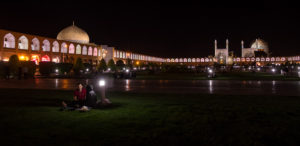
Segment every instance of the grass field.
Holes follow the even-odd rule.
[[[0,89],[0,114],[1,144],[14,145],[99,145],[196,145],[300,145],[300,97],[262,96],[241,96],[219,95],[183,94],[163,94],[127,93],[123,92],[109,93],[107,94],[113,103],[112,107],[101,109],[95,109],[85,113],[74,111],[59,111],[59,106],[61,101],[71,99],[72,91],[5,89]]]

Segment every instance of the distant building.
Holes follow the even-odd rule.
[[[242,48],[241,55],[243,57],[258,57],[258,56],[254,54],[266,54],[265,58],[266,57],[269,56],[269,51],[268,44],[264,41],[261,39],[257,39],[251,43],[250,48],[244,48],[244,42],[242,39],[241,44],[241,50]]]
[[[258,62],[260,64],[277,63],[283,63],[287,61],[300,63],[300,56],[280,57],[270,57],[269,48],[267,43],[261,39],[257,39],[250,44],[250,48],[244,48],[244,41],[241,41],[241,57],[234,57],[229,50],[229,41],[227,38],[226,41],[225,48],[218,48],[217,40],[214,41],[214,56],[209,56],[201,58],[164,58],[126,51],[106,45],[100,45],[90,42],[90,38],[87,32],[76,26],[74,24],[68,27],[67,27],[59,32],[56,39],[16,32],[0,29],[0,61],[8,61],[11,55],[17,55],[21,61],[35,61],[37,65],[40,61],[60,63],[61,62],[70,63],[74,63],[77,58],[81,58],[84,63],[88,63],[96,65],[103,59],[107,62],[112,58],[115,62],[118,60],[123,60],[126,64],[125,60],[130,59],[137,65],[142,62],[171,63],[176,63],[192,65],[194,66],[199,65],[207,66],[217,63],[226,65],[230,64],[239,63],[237,64]]]

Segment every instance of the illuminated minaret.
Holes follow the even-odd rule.
[[[215,47],[215,51],[217,48],[217,41],[216,39],[214,43]]]
[[[241,44],[241,48],[244,49],[244,41],[242,39]]]
[[[228,51],[229,47],[229,41],[230,40],[226,39],[226,48]]]

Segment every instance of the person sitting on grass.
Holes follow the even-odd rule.
[[[83,107],[84,105],[85,107],[86,95],[86,90],[87,89],[83,88],[83,84],[82,83],[78,83],[78,88],[74,91],[74,95],[73,100],[70,104],[65,103],[67,102],[62,101],[63,109],[68,109],[73,110],[77,108],[79,109]]]
[[[95,108],[97,105],[96,101],[97,103],[97,98],[98,98],[94,90],[93,89],[93,85],[89,85],[85,88],[89,88],[88,87],[90,88],[89,91],[87,90],[88,91],[86,97],[86,106],[93,108]]]

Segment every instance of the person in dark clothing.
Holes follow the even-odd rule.
[[[91,90],[91,85],[89,84],[89,80],[87,78],[86,82],[86,86],[85,89],[86,87],[87,98],[89,95],[88,94],[92,89]]]
[[[71,103],[67,104],[66,102],[62,101],[62,105],[64,109],[68,109],[72,110],[73,109],[80,108],[85,105],[86,97],[86,90],[81,83],[78,83],[78,88],[74,91],[74,95],[73,100]]]
[[[97,97],[97,96],[94,90],[93,89],[93,85],[90,85],[88,80],[86,80],[86,106],[91,107],[96,107]]]

